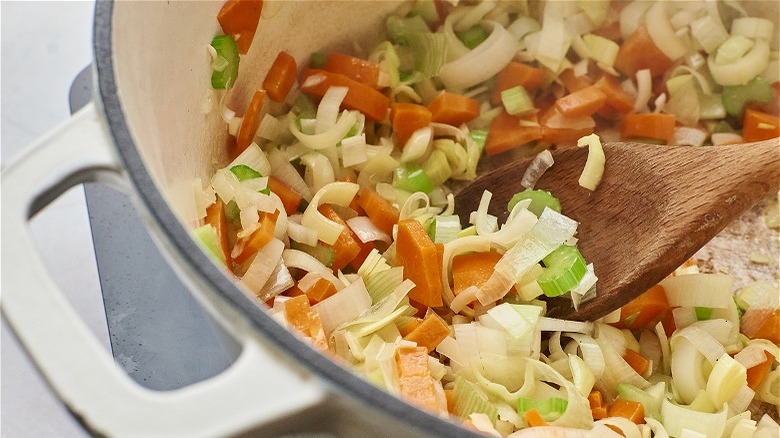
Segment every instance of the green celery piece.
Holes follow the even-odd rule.
[[[211,83],[214,89],[224,89],[235,84],[238,74],[240,59],[236,42],[230,35],[216,35],[210,44],[216,51],[218,56],[225,59],[227,63],[221,71],[212,70]]]
[[[233,222],[240,222],[240,210],[235,201],[231,201],[224,206],[225,212],[227,219]]]
[[[710,319],[711,316],[713,311],[713,308],[707,307],[695,307],[695,309],[696,317],[698,321]]]
[[[426,22],[430,23],[434,23],[438,22],[439,18],[438,12],[434,0],[416,0],[414,10],[413,8],[413,13],[422,17]]]
[[[446,37],[443,33],[432,33],[427,30],[423,32],[415,32],[411,33],[407,36],[408,44],[414,55],[414,66],[415,72],[404,83],[418,82],[438,75],[440,69],[447,61],[447,51],[448,45]]]
[[[433,190],[433,186],[428,175],[425,172],[419,165],[413,164],[408,164],[408,165],[397,168],[394,173],[392,185],[397,188],[411,192],[423,192],[428,194]]]
[[[510,200],[507,207],[510,213],[518,202],[527,199],[531,200],[528,210],[533,213],[538,217],[541,215],[546,206],[559,213],[561,212],[561,205],[558,199],[554,197],[551,193],[540,189],[527,189],[523,191],[516,193]]]
[[[722,100],[728,114],[737,117],[741,116],[747,103],[752,102],[763,103],[767,103],[771,101],[773,95],[772,88],[768,81],[761,76],[757,76],[744,85],[736,86],[724,86],[722,93]]]
[[[547,297],[553,297],[562,295],[569,291],[579,283],[587,271],[586,264],[584,259],[578,249],[574,246],[562,245],[542,260],[546,267],[541,275],[537,278],[537,282]]]
[[[327,60],[328,55],[323,52],[313,52],[310,56],[309,64],[309,68],[318,69],[323,68]]]
[[[335,258],[335,251],[330,247],[322,245],[311,246],[297,242],[291,240],[291,248],[302,251],[310,255],[328,267],[331,266]]]
[[[240,181],[257,178],[261,178],[263,175],[259,172],[244,164],[234,166],[229,169]]]
[[[498,416],[497,408],[474,389],[469,381],[459,376],[456,376],[455,385],[453,389],[453,412],[462,418],[466,418],[473,413],[485,413],[494,425]]]
[[[487,130],[473,130],[469,132],[469,135],[473,141],[475,141],[479,147],[481,152],[484,148],[488,133]]]
[[[533,102],[526,89],[522,86],[515,86],[501,92],[501,99],[507,113],[518,116],[526,115],[532,113],[537,110],[533,107]]]
[[[439,149],[435,149],[426,161],[422,164],[422,168],[429,177],[433,186],[437,186],[442,184],[450,178],[452,174],[452,170],[445,153]]]
[[[639,388],[633,385],[626,383],[620,383],[617,387],[619,398],[630,401],[641,403],[645,410],[646,415],[660,421],[661,417],[660,415],[662,399],[662,396],[658,397],[648,391],[662,389],[663,385],[659,386],[657,384],[645,390]]]
[[[398,16],[390,16],[386,22],[386,28],[391,40],[395,43],[406,46],[410,45],[410,35],[417,33],[430,33],[430,29],[425,21],[421,16],[418,15],[407,18],[403,18]]]
[[[488,35],[487,33],[480,24],[475,24],[470,28],[464,31],[460,32],[456,32],[457,37],[464,45],[470,49],[474,49],[487,39]]]
[[[522,397],[518,398],[518,413],[521,415],[532,409],[536,409],[539,414],[548,421],[554,417],[556,418],[566,410],[568,403],[566,399],[555,397],[551,397],[543,401]]]
[[[216,229],[211,224],[207,224],[193,230],[194,235],[196,238],[207,251],[224,265],[226,264],[225,256],[222,252]]]
[[[315,105],[309,97],[302,93],[297,96],[295,101],[294,106],[298,115],[298,119],[299,127],[300,129],[300,119],[313,119],[316,117],[316,113],[317,109]]]

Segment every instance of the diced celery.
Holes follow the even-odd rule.
[[[732,86],[723,86],[722,101],[727,113],[733,116],[740,117],[744,110],[745,105],[749,102],[767,103],[770,102],[773,96],[772,88],[768,81],[761,76],[757,76],[744,85]]]
[[[422,167],[425,172],[428,176],[432,185],[435,187],[440,185],[447,181],[452,175],[452,170],[445,153],[439,149],[435,149],[423,164]]]
[[[238,74],[240,60],[236,41],[229,35],[217,35],[212,40],[211,45],[216,51],[218,56],[224,59],[227,65],[220,65],[221,70],[212,70],[211,83],[214,89],[224,89],[235,84]]]
[[[430,23],[434,23],[438,21],[439,17],[437,9],[434,0],[417,0],[414,7],[413,11],[416,15],[420,15],[426,22]]]
[[[456,376],[455,385],[453,389],[453,413],[463,418],[467,418],[471,413],[485,413],[494,425],[498,415],[496,407],[474,389],[468,381],[460,376]]]
[[[532,113],[536,110],[533,105],[531,98],[526,90],[523,86],[516,86],[505,90],[501,91],[501,99],[504,107],[509,114],[518,116],[525,115]]]
[[[517,203],[526,199],[530,199],[531,203],[527,209],[538,217],[539,217],[546,207],[548,207],[559,213],[561,212],[561,203],[551,193],[540,189],[527,189],[512,196],[508,204],[507,208],[510,213]]]
[[[425,171],[418,165],[414,164],[408,164],[408,165],[397,168],[394,172],[392,185],[397,188],[411,192],[422,192],[428,194],[433,190],[433,186],[429,177]]]
[[[699,93],[700,120],[719,120],[726,117],[726,110],[722,100],[721,94],[707,94]]]
[[[480,24],[476,24],[465,31],[456,33],[457,36],[464,45],[470,49],[473,49],[481,44],[487,38],[488,34]]]
[[[487,131],[479,129],[470,131],[469,135],[474,142],[479,146],[481,152],[484,148],[487,137]]]
[[[424,19],[420,16],[415,16],[407,18],[402,18],[398,16],[392,15],[386,20],[386,28],[391,40],[395,43],[403,45],[410,45],[410,34],[425,32],[430,33],[428,26]]]
[[[306,94],[300,93],[296,98],[294,105],[294,107],[298,115],[298,119],[314,119],[316,115],[317,108],[310,98]]]
[[[713,308],[709,307],[695,307],[695,312],[697,320],[701,321],[702,320],[706,320],[710,318],[712,314],[713,310]]]
[[[238,179],[240,181],[257,178],[261,178],[262,174],[254,169],[246,165],[241,164],[231,167],[230,170]]]
[[[518,413],[522,414],[534,408],[545,420],[550,421],[558,418],[566,409],[568,405],[567,400],[559,397],[551,397],[541,401],[523,397],[518,398]]]
[[[193,230],[193,233],[196,238],[207,251],[224,265],[226,264],[225,257],[222,251],[216,229],[211,224],[207,224]]]
[[[537,282],[544,292],[547,297],[553,297],[562,295],[569,291],[579,283],[587,271],[587,267],[584,259],[577,248],[574,246],[562,245],[542,260],[546,267],[543,273],[537,278]]]

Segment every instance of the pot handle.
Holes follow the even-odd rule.
[[[165,392],[152,391],[138,385],[120,368],[79,317],[47,272],[27,229],[28,221],[39,211],[70,187],[88,181],[122,182],[122,170],[110,147],[111,139],[95,104],[91,102],[65,123],[41,139],[2,171],[2,299],[0,309],[33,361],[70,410],[96,434],[110,436],[220,436],[235,434],[288,416],[318,404],[326,397],[324,388],[311,378],[296,372],[286,359],[270,351],[260,343],[246,322],[240,319],[230,328],[243,348],[241,354],[231,366],[218,376],[177,390]]]

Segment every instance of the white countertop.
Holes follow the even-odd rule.
[[[0,161],[4,166],[21,150],[38,137],[69,118],[68,92],[71,83],[81,69],[91,63],[92,22],[94,2],[78,1],[56,2],[4,2],[0,3],[0,39],[2,46],[0,61]],[[83,189],[79,186],[69,191],[37,217],[31,224],[32,231],[53,276],[96,336],[109,348],[108,335],[96,267]],[[22,348],[3,319],[0,334],[0,434],[4,437],[80,437],[88,435],[60,403],[24,354]],[[3,268],[11,266],[6,258]],[[5,258],[13,254],[2,253]]]

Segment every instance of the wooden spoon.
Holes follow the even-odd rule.
[[[579,320],[593,320],[619,308],[665,278],[733,220],[761,200],[780,189],[780,139],[773,139],[750,144],[712,147],[686,147],[619,142],[605,144],[606,167],[600,184],[594,193],[578,185],[578,181],[587,157],[587,147],[552,151],[555,163],[538,181],[535,188],[548,190],[560,200],[564,214],[578,221],[578,245],[586,261],[593,264],[598,279],[596,297],[584,303],[575,312],[570,301],[561,298],[548,300],[548,315]],[[517,192],[524,190],[520,181],[531,158],[504,165],[481,175],[456,194],[455,210],[464,223],[478,204],[485,189],[493,193],[489,211],[503,223],[508,215],[506,202]],[[486,162],[488,167],[502,157],[497,155]]]

